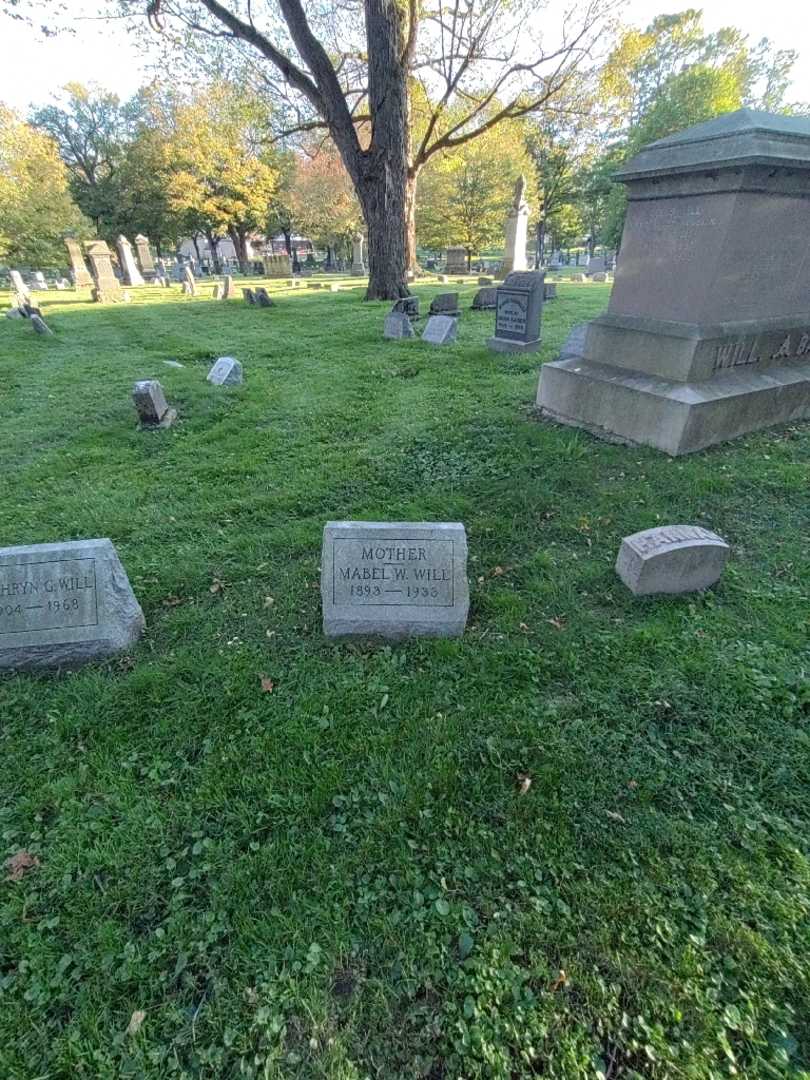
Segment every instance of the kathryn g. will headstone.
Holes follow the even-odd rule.
[[[459,523],[408,523],[335,521],[326,523],[323,539],[321,584],[324,634],[328,637],[375,636],[396,640],[419,636],[455,637],[463,634],[468,614],[467,543],[464,526]]]
[[[0,548],[0,671],[16,671],[73,667],[118,653],[136,642],[144,628],[144,618],[114,547],[108,538]]]

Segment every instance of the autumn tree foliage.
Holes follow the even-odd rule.
[[[362,211],[355,195],[352,183],[338,154],[331,143],[327,142],[313,147],[310,152],[297,157],[289,192],[289,200],[293,219],[299,231],[309,236],[318,246],[326,249],[328,257],[342,249],[348,254],[352,238],[363,225]]]

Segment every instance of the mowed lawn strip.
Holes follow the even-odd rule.
[[[539,359],[551,359],[572,327],[605,309],[610,286],[563,284],[544,310],[541,357],[490,354],[493,314],[468,311],[476,286],[416,286],[424,316],[432,295],[458,288],[463,306],[456,345],[382,340],[385,304],[362,302],[362,291],[286,291],[266,282],[276,301],[269,310],[152,288],[133,290],[132,304],[94,306],[83,293],[37,294],[54,337],[38,337],[26,321],[1,321],[0,545],[110,536],[149,622],[132,653],[63,677],[19,675],[0,680],[2,858],[27,850],[40,862],[0,888],[0,1075],[4,1077],[334,1077],[799,1077],[810,1065],[810,889],[809,424],[784,427],[683,459],[602,442],[533,416]],[[320,632],[320,539],[326,519],[464,521],[470,546],[471,611],[464,638],[383,646],[328,643]],[[731,542],[734,554],[718,587],[703,595],[634,599],[612,572],[622,536],[672,521],[707,526]],[[157,377],[179,419],[168,431],[138,431],[131,384]],[[218,355],[234,355],[245,367],[243,387],[213,388],[204,377]]]

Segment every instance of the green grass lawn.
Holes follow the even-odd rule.
[[[1,1079],[331,1077],[773,1078],[810,1076],[810,684],[808,654],[810,424],[779,429],[684,459],[611,445],[533,417],[538,357],[489,354],[492,314],[467,311],[475,286],[465,286],[458,344],[444,348],[381,339],[385,304],[364,304],[361,292],[282,292],[272,310],[143,288],[129,305],[96,306],[70,293],[39,294],[54,338],[37,337],[27,322],[0,320],[0,545],[112,537],[149,624],[132,654],[61,677],[20,675],[0,680],[2,859],[24,848],[41,861],[18,882],[0,882],[0,1075]],[[462,520],[470,545],[471,610],[465,637],[385,647],[329,643],[320,632],[319,562],[322,526],[327,519]],[[633,599],[612,570],[622,535],[669,521],[702,524],[729,538],[734,552],[720,585],[702,596]],[[553,356],[571,326],[605,308],[609,285],[562,285],[544,312],[544,360]],[[137,431],[130,387],[140,378],[159,378],[180,419],[168,432]],[[205,383],[209,363],[223,353],[243,361],[246,385],[226,390]],[[139,1032],[126,1033],[135,1011],[146,1012]],[[419,286],[422,304],[446,286]]]

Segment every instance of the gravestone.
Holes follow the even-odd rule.
[[[48,285],[43,273],[40,270],[33,273],[34,288],[37,290],[46,291],[48,290]]]
[[[90,241],[86,247],[86,253],[90,263],[94,282],[93,299],[97,302],[119,302],[123,300],[122,290],[120,284],[113,271],[110,251],[104,240]]]
[[[185,264],[182,269],[182,281],[186,287],[183,291],[192,296],[196,296],[196,280],[191,268],[188,264]]]
[[[548,282],[544,282],[544,301],[552,300],[557,298],[557,287],[556,283]]]
[[[254,291],[250,288],[243,287],[241,291],[244,298],[247,303],[251,305],[255,305],[257,301],[254,294]]]
[[[487,276],[479,276],[478,281],[478,286],[488,286],[494,284],[494,278]]]
[[[688,525],[670,525],[648,529],[624,538],[616,561],[616,572],[627,587],[636,595],[646,595],[660,593],[684,593],[707,589],[719,579],[730,553],[730,547],[720,536],[704,528]]]
[[[603,283],[607,281],[607,276],[606,272],[602,271],[603,272],[595,272],[590,275],[590,281],[597,283]]]
[[[437,275],[437,278],[440,283],[449,283],[449,276],[443,273]]]
[[[459,315],[459,298],[458,293],[443,293],[434,297],[431,302],[429,311],[429,315],[451,315],[455,316]]]
[[[66,281],[62,278],[57,278],[54,283],[56,290],[60,291],[64,291],[68,287]]]
[[[213,287],[212,292],[212,300],[219,300],[223,299],[223,286],[221,282],[216,282]]]
[[[207,375],[207,380],[214,385],[238,385],[243,383],[243,371],[241,363],[232,357],[225,356],[217,359]]]
[[[412,338],[416,336],[410,318],[403,312],[398,312],[392,311],[386,315],[384,323],[384,338],[391,339]]]
[[[71,276],[76,287],[92,286],[93,280],[85,262],[81,247],[78,241],[72,238],[66,238],[64,242],[69,256]]]
[[[53,335],[53,331],[47,325],[40,315],[36,314],[31,314],[30,318],[31,324],[36,333],[43,335]]]
[[[187,281],[183,281],[181,285],[181,290],[183,295],[193,296],[195,293],[194,287]]]
[[[505,226],[505,254],[503,266],[503,272],[507,275],[515,271],[523,271],[527,269],[526,249],[529,212],[529,207],[525,198],[526,180],[522,174],[516,181],[513,200]]]
[[[591,321],[581,356],[543,365],[536,402],[544,415],[618,441],[650,445],[673,455],[689,453],[768,426],[810,418],[810,262],[806,258],[810,237],[807,195],[810,184],[810,118],[742,110],[719,117],[647,146],[616,175],[628,188],[628,204],[621,251],[606,313]]]
[[[362,233],[357,233],[353,239],[353,248],[351,274],[357,276],[366,275],[366,268],[363,255],[364,237]]]
[[[133,645],[138,639],[144,627],[144,618],[114,547],[109,538],[0,548],[0,671],[18,671],[40,669],[69,668],[113,655]]]
[[[379,636],[393,641],[420,636],[455,637],[464,633],[469,605],[466,532],[461,523],[412,523],[335,521],[326,523],[323,536],[321,583],[324,634],[328,637]]]
[[[602,256],[594,256],[589,259],[586,272],[588,276],[592,276],[595,274],[603,274],[606,270],[606,259]]]
[[[391,310],[392,313],[405,313],[412,321],[419,319],[419,298],[415,296],[409,296],[398,299],[394,304]]]
[[[472,310],[491,310],[496,308],[497,304],[497,289],[494,287],[486,287],[478,290],[475,295],[472,302]]]
[[[544,288],[544,273],[540,271],[511,272],[497,289],[495,335],[487,341],[489,346],[495,352],[536,352],[540,346],[540,327]]]
[[[556,359],[563,359],[570,356],[576,356],[580,355],[587,335],[588,323],[582,323],[574,326],[569,333]]]
[[[136,263],[130,242],[124,235],[119,235],[116,241],[116,246],[124,285],[132,287],[145,285],[145,282]]]
[[[31,293],[18,270],[10,270],[9,274],[12,288],[14,292],[16,292],[19,303],[30,303],[31,299]]]
[[[430,315],[422,335],[422,340],[434,345],[445,345],[455,342],[457,331],[457,318],[445,315]]]
[[[232,298],[235,292],[234,285],[234,281],[232,275],[225,275],[223,278],[223,299],[227,300]]]
[[[285,254],[271,254],[263,257],[263,266],[264,276],[268,278],[288,278],[292,272],[291,267],[291,259],[289,255]]]
[[[586,280],[585,274],[576,273],[569,276],[569,281],[574,282],[580,283]]]
[[[143,380],[135,383],[133,390],[133,400],[139,417],[141,429],[168,428],[176,418],[176,410],[168,406],[161,384],[156,380]]]
[[[259,306],[268,308],[272,306],[274,302],[264,287],[258,287],[254,289],[254,302]]]
[[[445,260],[445,269],[448,275],[451,274],[466,273],[467,267],[467,253],[465,247],[456,246],[446,249]]]
[[[155,277],[156,269],[150,247],[148,238],[142,234],[137,234],[134,239],[137,260],[143,280],[150,281]]]
[[[18,307],[13,307],[6,310],[4,314],[6,318],[13,319],[20,319],[25,318],[23,311]]]

